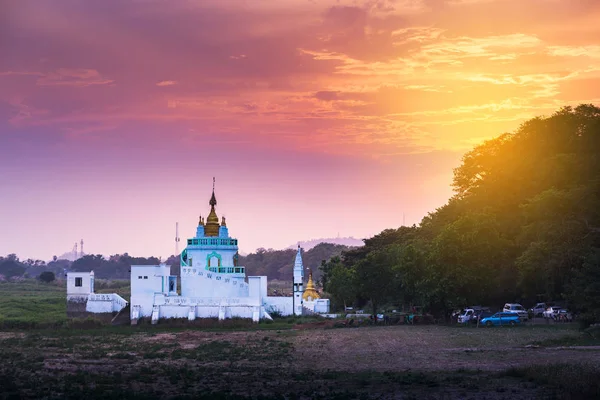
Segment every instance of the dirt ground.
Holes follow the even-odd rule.
[[[440,370],[469,369],[492,371],[498,371],[513,367],[561,362],[579,362],[600,363],[600,349],[596,347],[535,346],[536,341],[578,336],[577,332],[542,327],[525,329],[504,327],[500,328],[451,328],[436,326],[393,326],[355,329],[345,329],[342,335],[338,330],[303,331],[295,339],[295,357],[301,364],[314,365],[321,369],[331,369],[347,371],[369,370],[382,371],[402,371],[410,369],[432,371]]]
[[[187,329],[108,330],[0,332],[0,399],[17,398],[156,399],[160,398],[183,399],[343,399],[348,398],[381,399],[475,399],[588,398],[598,388],[596,366],[600,365],[600,346],[565,346],[564,343],[575,343],[582,338],[581,333],[569,327],[535,326],[511,328],[465,328],[438,326],[398,326],[324,329],[323,324],[284,330],[211,331]],[[566,391],[560,384],[578,379],[580,391]]]

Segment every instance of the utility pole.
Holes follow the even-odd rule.
[[[178,232],[178,222],[176,222],[176,228],[175,245],[176,243],[175,250],[176,250],[175,255],[178,256],[179,254],[179,246],[180,238]]]

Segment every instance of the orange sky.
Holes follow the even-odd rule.
[[[179,221],[182,238],[192,235],[199,214],[207,215],[212,177],[217,176],[218,215],[225,213],[231,231],[246,252],[262,247],[282,248],[299,240],[336,235],[366,237],[402,223],[402,214],[411,225],[449,199],[452,168],[458,166],[461,155],[481,141],[515,129],[526,119],[555,112],[560,106],[600,102],[600,1],[594,0],[318,0],[205,0],[35,1],[3,1],[0,14],[0,253],[48,259],[67,250],[83,236],[88,252],[167,256],[173,253],[174,222]]]

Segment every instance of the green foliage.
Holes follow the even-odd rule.
[[[339,308],[344,307],[344,309],[354,301],[357,283],[354,269],[345,267],[341,262],[340,257],[335,257],[327,262],[323,262],[320,268],[323,272],[324,290],[329,294],[334,307]]]
[[[568,297],[575,306],[577,311],[581,312],[582,321],[584,326],[600,321],[600,249],[596,248],[589,254],[585,258],[582,267],[575,271],[573,279],[571,280]]]
[[[86,255],[78,259],[71,264],[70,270],[88,272],[93,270],[96,278],[105,279],[129,279],[130,275],[129,271],[131,265],[156,265],[160,263],[159,259],[155,257],[133,257],[126,253],[109,256],[108,260],[101,255]]]
[[[55,275],[53,272],[49,271],[44,271],[39,275],[38,279],[43,282],[49,283],[55,280]]]
[[[583,313],[589,322],[600,320],[600,266],[598,254],[600,250],[600,108],[590,105],[582,105],[575,108],[565,107],[550,117],[533,119],[525,123],[513,134],[505,134],[487,141],[465,154],[459,167],[455,169],[453,184],[456,194],[447,204],[426,216],[418,227],[385,230],[366,241],[364,247],[344,252],[337,263],[323,264],[324,281],[332,280],[335,275],[354,277],[354,285],[326,284],[326,290],[339,300],[341,286],[352,287],[355,301],[370,300],[376,305],[385,302],[411,304],[420,303],[435,312],[446,315],[454,308],[478,303],[498,307],[507,302],[521,301],[526,305],[541,300],[570,300],[572,308]]]
[[[7,279],[14,277],[21,276],[25,273],[26,269],[19,261],[17,257],[10,257],[15,255],[9,255],[9,257],[5,259],[0,257],[0,275],[2,275]]]
[[[32,280],[28,280],[23,282],[5,283],[0,282],[0,293],[2,293],[2,300],[0,303],[0,328],[29,328],[52,327],[64,326],[67,320],[66,315],[66,290],[63,285],[55,284],[54,282],[47,284]]]

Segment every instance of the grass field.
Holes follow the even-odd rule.
[[[68,327],[69,325],[66,315],[66,285],[64,280],[48,283],[44,283],[31,279],[20,282],[0,282],[0,328],[49,328]],[[96,280],[96,293],[117,293],[128,300],[130,296],[129,282],[121,281],[110,281]]]
[[[191,399],[389,399],[483,399],[597,399],[600,392],[600,341],[580,332],[575,326],[558,324],[494,328],[431,326],[387,326],[323,329],[296,329],[292,318],[269,323],[254,324],[239,320],[218,321],[202,320],[192,325],[179,322],[122,327],[104,326],[83,329],[66,321],[64,287],[28,282],[18,284],[0,284],[0,320],[5,321],[0,333],[0,399],[46,398],[51,399],[154,399],[158,398]]]

